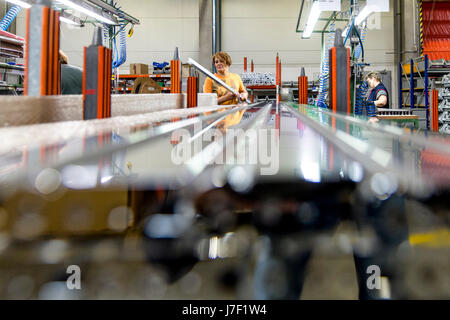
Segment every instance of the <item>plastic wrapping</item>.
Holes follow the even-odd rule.
[[[437,60],[441,59],[450,60],[450,2],[425,2],[422,4],[423,18],[423,38],[424,42],[423,47],[423,54],[427,54],[431,60]]]

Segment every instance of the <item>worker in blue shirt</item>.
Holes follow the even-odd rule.
[[[60,49],[59,54],[59,60],[61,64],[61,95],[77,95],[82,94],[82,87],[83,71],[81,68],[74,66],[68,64],[68,57]]]
[[[381,76],[379,72],[371,72],[366,76],[366,80],[372,90],[371,91],[367,100],[369,109],[371,106],[375,115],[377,108],[389,108],[389,94],[387,89],[381,81]],[[372,116],[370,119],[371,122],[377,122],[379,121],[376,116]]]

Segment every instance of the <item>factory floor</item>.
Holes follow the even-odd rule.
[[[254,284],[254,275],[263,237],[251,226],[246,225],[235,230],[229,238],[231,244],[223,258],[210,258],[207,249],[198,263],[190,264],[191,269],[172,282],[167,280],[167,269],[146,262],[144,255],[147,251],[140,245],[135,245],[133,241],[139,242],[141,238],[131,235],[109,238],[100,236],[93,239],[80,239],[76,241],[54,240],[16,244],[5,259],[0,259],[0,298],[5,299],[86,299],[205,300],[253,299],[255,295]],[[405,289],[409,299],[450,299],[450,259],[450,235],[445,222],[449,210],[444,210],[443,215],[436,215],[417,202],[407,201],[406,208],[409,231],[409,242],[405,241],[407,247],[413,249],[409,256],[399,266],[404,276]],[[307,264],[303,289],[299,299],[312,300],[358,300],[358,290],[352,243],[357,235],[355,224],[348,219],[340,223],[332,231],[322,233],[315,238],[312,255]],[[66,285],[67,274],[65,270],[70,264],[79,264],[82,270],[82,290],[67,290]],[[389,283],[384,277],[382,285],[383,298],[389,298]],[[236,244],[245,249],[236,255]],[[302,242],[297,238],[290,238],[291,244]]]
[[[406,207],[409,236],[406,247],[411,248],[413,253],[404,263],[401,268],[404,276],[404,286],[410,298],[417,299],[435,299],[450,298],[450,262],[450,234],[448,228],[442,225],[442,218],[448,217],[448,212],[444,212],[441,216],[433,214],[424,206],[415,201],[406,201]],[[356,226],[352,221],[342,221],[332,232],[324,235],[323,241],[316,241],[311,257],[307,264],[303,289],[299,300],[358,300],[358,289],[355,265],[350,239],[357,233]],[[196,264],[191,271],[178,281],[168,286],[164,299],[254,299],[254,272],[256,265],[256,253],[250,259],[244,262],[233,258],[226,259],[202,261]],[[382,298],[391,299],[389,278],[383,277],[381,281],[382,286],[381,290]],[[239,286],[230,285],[229,277],[230,271],[237,271],[241,274]],[[254,253],[258,251],[257,244]]]
[[[202,300],[229,299],[250,299],[253,295],[253,271],[257,261],[250,261],[246,269],[246,274],[243,278],[241,284],[235,287],[225,285],[224,277],[239,264],[236,258],[227,259],[204,261],[197,263],[190,272],[178,281],[168,287],[164,299],[198,299]],[[313,254],[308,263],[303,290],[300,299],[313,300],[353,300],[358,299],[358,291],[355,267],[352,252],[329,255],[330,243],[325,247],[318,246],[313,250]],[[332,242],[336,245],[353,230],[352,224],[345,222],[340,224],[331,238]]]

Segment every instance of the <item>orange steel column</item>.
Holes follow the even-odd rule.
[[[279,56],[277,52],[276,61],[276,72],[275,81],[275,85],[278,85],[279,83]]]
[[[244,72],[247,72],[247,57],[244,57]]]
[[[278,65],[278,81],[277,86],[278,84],[279,90],[278,101],[281,101],[281,95],[282,79],[281,81],[282,77],[282,70],[281,66],[282,66],[281,60],[279,60]]]
[[[307,104],[308,102],[308,79],[305,75],[305,71],[304,68],[302,68],[300,77],[298,79],[299,102],[299,104]]]
[[[437,132],[439,131],[439,122],[438,117],[439,119],[438,112],[439,101],[438,98],[438,90],[434,89],[432,90],[431,91],[431,100],[432,126],[432,131]]]
[[[60,86],[59,81],[59,42],[60,28],[59,13],[51,9],[52,3],[48,0],[42,0],[27,10],[26,17],[25,72],[24,83],[24,95],[31,96],[54,95],[58,94]]]
[[[193,74],[192,74],[188,77],[187,84],[187,107],[190,108],[197,107],[197,103],[198,83],[198,78]]]
[[[82,90],[83,94],[83,120],[109,118],[111,115],[111,95],[112,51],[102,45],[103,41],[102,36],[102,27],[97,27],[94,31],[94,36],[92,45],[84,48],[84,59],[83,82],[83,86]]]
[[[251,61],[251,72],[254,72],[254,67],[253,58]]]
[[[329,50],[330,64],[329,88],[330,104],[330,109],[334,112],[341,112],[349,115],[351,113],[350,94],[350,50],[344,47],[343,41],[341,35],[338,31],[342,32],[342,30],[336,29],[335,46]]]
[[[177,93],[177,94],[181,93],[181,63],[179,59],[178,47],[176,47],[173,60],[171,62],[171,93]]]

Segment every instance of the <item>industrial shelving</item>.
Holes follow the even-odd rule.
[[[400,109],[407,108],[412,110],[414,114],[419,114],[419,119],[420,127],[424,129],[430,129],[430,86],[432,81],[440,80],[443,75],[450,72],[450,63],[448,63],[444,60],[438,60],[430,61],[427,55],[425,55],[420,57],[411,59],[405,63],[399,63],[399,91],[398,95],[399,99],[398,104]]]
[[[162,82],[164,84],[160,87],[163,93],[170,93],[170,84],[171,74],[142,74],[134,75],[128,74],[124,74],[119,76],[119,86],[115,88],[117,92],[124,93],[131,93],[133,84],[134,81],[139,78],[150,78],[158,82]]]
[[[439,94],[438,93],[439,105],[438,111],[439,113],[439,132],[443,133],[450,134],[450,73],[444,76],[443,75],[441,82],[440,81],[441,86],[438,90]]]
[[[0,95],[18,95],[23,93],[23,88],[24,66],[17,63],[17,59],[23,58],[23,53],[24,39],[8,32],[0,31]]]

